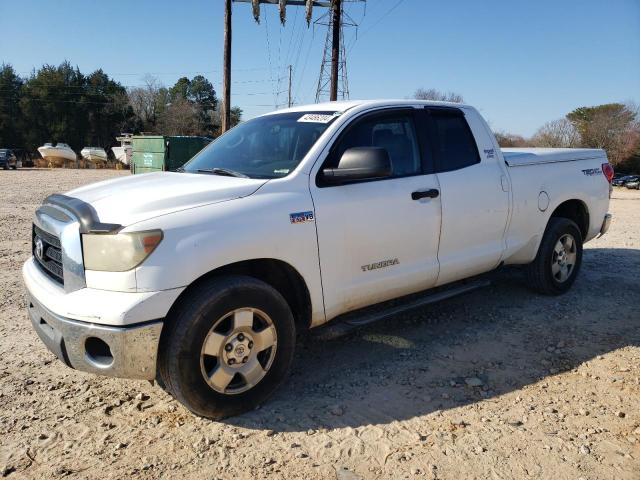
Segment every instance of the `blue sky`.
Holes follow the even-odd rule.
[[[545,122],[559,118],[575,107],[617,101],[640,101],[640,0],[367,0],[366,7],[360,2],[347,5],[347,12],[361,27],[345,32],[351,98],[407,98],[419,87],[458,91],[488,119],[494,129],[529,135]],[[179,77],[204,73],[220,91],[223,30],[223,0],[108,0],[0,0],[3,31],[0,41],[0,62],[10,63],[24,76],[44,63],[57,64],[66,59],[86,73],[100,67],[126,86],[140,85],[145,74],[153,74],[169,87]],[[250,4],[234,4],[233,104],[244,108],[245,119],[274,109],[274,105],[286,103],[286,65],[294,65],[294,96],[297,103],[313,103],[325,39],[325,26],[305,27],[302,8],[289,6],[287,27],[279,27],[277,7],[262,6],[263,18],[260,26],[253,21]]]

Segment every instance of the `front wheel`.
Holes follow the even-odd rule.
[[[527,266],[527,276],[529,284],[538,292],[549,295],[559,295],[568,291],[574,282],[581,266],[583,247],[583,241],[581,232],[576,223],[566,218],[552,217],[549,221],[536,257],[532,263]]]
[[[254,278],[241,276],[230,276],[210,280],[198,286],[181,301],[182,308],[168,321],[167,330],[163,333],[159,354],[159,374],[168,392],[195,414],[213,419],[220,419],[253,409],[265,400],[283,383],[289,372],[293,359],[295,344],[295,326],[292,313],[284,298],[271,286]]]

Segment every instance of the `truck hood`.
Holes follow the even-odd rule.
[[[91,205],[95,210],[100,221],[106,223],[115,223],[126,226],[154,217],[187,209],[244,197],[252,194],[268,181],[263,179],[249,179],[215,175],[166,172],[160,172],[130,176],[96,183],[70,191],[65,195],[77,198]]]

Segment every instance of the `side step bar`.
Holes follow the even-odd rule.
[[[345,335],[359,328],[394,316],[415,309],[488,286],[492,283],[488,280],[484,279],[464,283],[433,290],[429,290],[421,294],[415,294],[408,296],[408,300],[396,299],[339,316],[326,325],[311,330],[311,334],[317,339],[326,340],[334,339]]]

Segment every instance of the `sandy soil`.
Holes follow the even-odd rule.
[[[640,192],[615,189],[611,206],[615,219],[609,235],[588,244],[580,277],[571,292],[557,299],[531,294],[517,270],[498,273],[492,287],[408,314],[341,339],[330,341],[302,340],[291,379],[273,399],[256,411],[219,423],[194,417],[156,386],[147,383],[99,377],[68,369],[46,350],[29,326],[19,268],[29,255],[30,222],[34,210],[46,195],[123,173],[113,171],[25,170],[0,172],[0,466],[0,474],[12,478],[215,478],[335,478],[342,480],[378,478],[501,479],[513,478],[568,479],[640,479]]]

